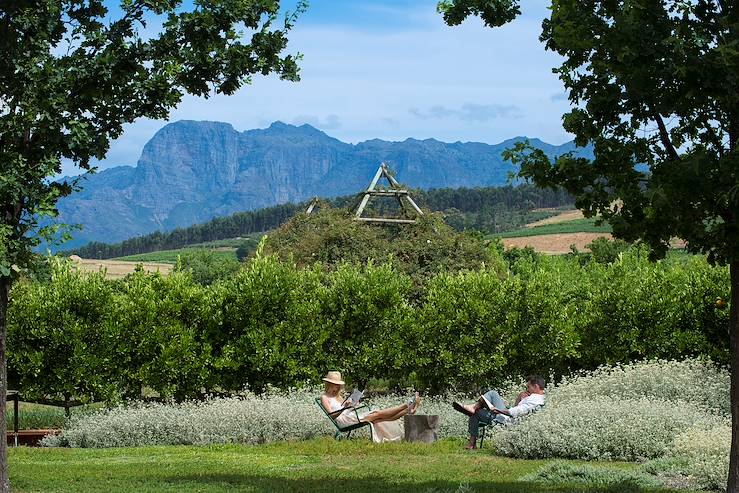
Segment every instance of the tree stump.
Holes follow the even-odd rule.
[[[433,443],[438,439],[439,415],[404,415],[404,424],[405,440],[409,442],[416,442]]]

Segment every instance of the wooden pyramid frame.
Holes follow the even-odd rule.
[[[385,162],[382,162],[369,186],[363,195],[363,197],[355,213],[355,220],[373,223],[402,224],[412,224],[417,221],[417,217],[423,215],[422,211],[410,196],[409,191],[402,188],[392,175],[389,168]],[[372,197],[395,197],[400,205],[402,210],[408,211],[407,203],[416,214],[416,218],[412,219],[388,218],[381,217],[377,218],[362,217],[365,208]],[[376,187],[378,182],[382,177],[386,178],[390,186],[388,189],[377,189]]]

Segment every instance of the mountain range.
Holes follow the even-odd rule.
[[[513,166],[501,158],[502,151],[526,137],[518,137],[494,145],[470,142],[446,143],[433,139],[392,142],[375,139],[355,144],[344,143],[307,124],[299,126],[276,122],[267,128],[238,132],[228,123],[197,121],[179,121],[165,125],[145,145],[137,165],[110,168],[88,176],[82,182],[83,190],[59,201],[60,221],[84,226],[64,248],[71,248],[93,241],[114,242],[159,230],[165,231],[206,221],[214,217],[289,202],[301,202],[314,196],[331,197],[356,193],[365,189],[382,161],[388,162],[400,182],[414,188],[468,187],[504,185]],[[548,144],[536,139],[528,140],[551,156],[573,151],[579,155],[592,157],[591,150],[578,148],[571,142],[558,146]]]

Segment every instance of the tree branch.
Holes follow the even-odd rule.
[[[659,129],[660,139],[671,160],[679,160],[679,156],[670,139],[669,134],[667,130],[661,115],[654,111],[654,117]]]

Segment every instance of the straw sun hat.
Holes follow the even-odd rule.
[[[339,385],[343,385],[346,383],[342,380],[341,373],[337,371],[330,371],[328,372],[327,372],[326,376],[322,378],[323,381]]]

